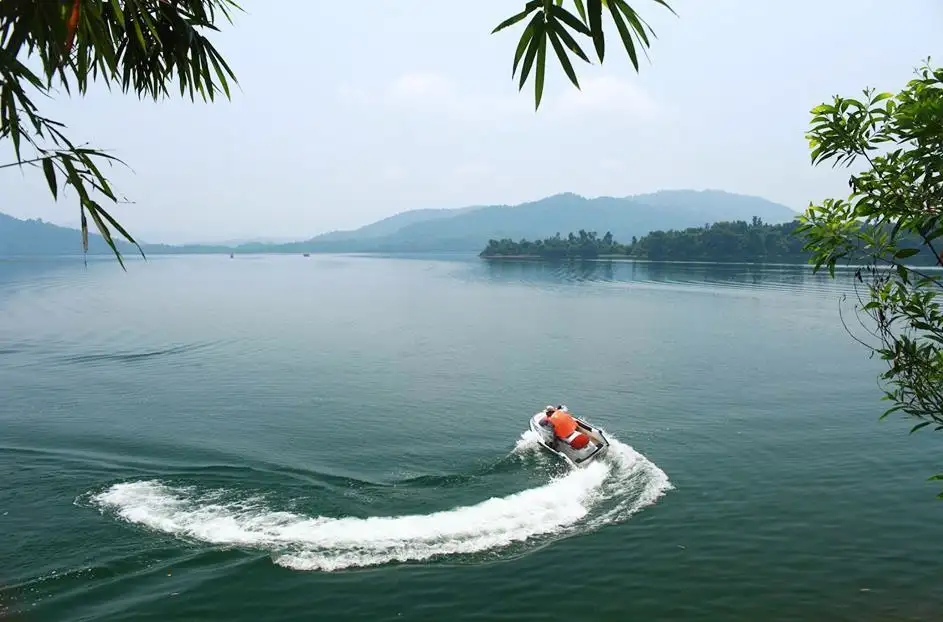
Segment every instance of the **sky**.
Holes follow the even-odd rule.
[[[511,75],[512,56],[524,23],[492,35],[493,27],[524,6],[524,0],[479,0],[469,3],[411,0],[358,3],[299,0],[242,0],[232,26],[224,21],[212,40],[238,75],[232,101],[143,100],[98,86],[84,97],[59,96],[41,103],[41,112],[67,124],[72,139],[109,150],[129,165],[106,169],[119,193],[134,203],[115,206],[112,212],[136,237],[149,242],[225,241],[251,239],[301,240],[326,231],[354,228],[409,209],[519,203],[566,191],[588,196],[624,196],[666,189],[717,189],[760,196],[802,211],[810,202],[847,195],[847,171],[811,167],[805,134],[812,107],[838,94],[855,97],[864,87],[898,91],[927,57],[943,61],[943,3],[939,0],[669,0],[677,17],[651,0],[630,0],[659,36],[635,73],[610,24],[605,62],[587,64],[575,61],[582,88],[574,89],[550,52],[544,100],[535,112],[531,79],[520,93]],[[54,202],[38,169],[0,169],[0,212],[75,226],[79,207],[73,193]],[[1,145],[0,157],[11,160],[9,145]]]

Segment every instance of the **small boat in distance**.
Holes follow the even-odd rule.
[[[310,253],[304,253],[303,256],[306,257],[310,257]]]
[[[604,455],[610,443],[601,429],[593,426],[569,412],[566,406],[560,406],[557,410],[562,410],[570,414],[578,425],[571,436],[566,439],[555,438],[552,427],[540,425],[547,415],[545,409],[537,413],[530,419],[529,425],[531,430],[537,435],[539,443],[545,448],[564,459],[573,467],[583,466]]]

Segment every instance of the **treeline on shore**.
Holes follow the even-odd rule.
[[[581,230],[563,237],[559,233],[552,237],[532,241],[524,239],[516,241],[510,239],[490,240],[480,256],[486,258],[533,258],[556,259],[579,258],[588,259],[609,257],[638,259],[654,261],[717,261],[740,262],[807,263],[811,254],[803,250],[806,240],[795,232],[800,225],[798,221],[776,224],[767,224],[755,216],[752,221],[727,221],[681,230],[654,231],[640,238],[633,237],[630,243],[624,244],[614,240],[610,231],[600,237],[596,232]],[[920,253],[908,259],[907,263],[928,265],[936,263],[935,257],[928,250],[922,249]],[[910,246],[919,247],[919,240],[906,240]]]

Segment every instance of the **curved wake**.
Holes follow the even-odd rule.
[[[231,491],[200,492],[192,487],[175,487],[153,480],[119,483],[91,497],[92,504],[114,513],[123,520],[161,532],[213,544],[257,548],[270,551],[276,564],[299,570],[335,570],[400,562],[421,561],[448,555],[480,553],[502,549],[514,544],[599,527],[623,520],[652,503],[672,487],[667,477],[658,467],[627,446],[613,439],[606,459],[570,471],[543,485],[503,497],[491,498],[480,503],[427,514],[391,516],[335,518],[275,510],[260,497],[233,499]],[[518,454],[538,450],[536,440],[525,431],[514,450]]]

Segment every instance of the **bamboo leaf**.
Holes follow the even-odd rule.
[[[120,23],[124,23],[125,19],[121,6],[120,0],[110,0],[112,9],[114,11],[116,20]]]
[[[88,201],[86,207],[102,237],[112,250],[121,265],[122,269],[126,271],[126,267],[123,261],[121,254],[116,245],[107,226],[102,219],[98,212],[99,206],[93,201]]]
[[[146,51],[147,47],[139,22],[133,17],[132,18],[133,28],[142,52],[142,53]]]
[[[529,44],[526,55],[524,57],[519,85],[519,90],[522,89],[528,75],[531,69],[539,48],[544,39],[544,23],[542,20],[542,14],[539,14],[541,19],[536,22],[534,26],[534,32]]]
[[[21,162],[20,139],[20,131],[19,118],[17,110],[12,86],[6,83],[2,83],[3,88],[0,92],[0,126],[0,136],[8,132],[13,142],[14,152],[17,162]],[[3,133],[2,130],[8,130]]]
[[[586,11],[584,5],[583,0],[574,0],[577,10],[583,23],[586,24],[587,20]]]
[[[669,6],[665,0],[653,0],[657,3],[663,6],[673,13],[674,15],[678,16],[678,14]]]
[[[67,174],[67,182],[74,187],[82,202],[90,200],[82,178],[75,166],[71,158],[68,154],[60,154],[60,158]]]
[[[548,35],[555,52],[565,72],[573,84],[579,89],[579,85],[578,80],[566,51],[563,47],[552,25],[548,30]]]
[[[116,220],[103,208],[97,203],[93,202],[98,212],[127,240],[136,246],[142,257],[146,259],[146,257],[140,245],[123,227],[120,223]]]
[[[553,18],[560,20],[578,32],[587,36],[591,36],[591,31],[579,20],[573,15],[565,9],[559,6],[553,5],[551,11]]]
[[[58,190],[56,176],[51,157],[47,157],[42,160],[42,167],[49,187],[54,199],[57,199],[57,192]]]
[[[224,74],[220,65],[212,51],[208,49],[208,56],[227,99],[231,99],[230,89],[225,74]]]
[[[534,10],[538,7],[540,3],[539,0],[532,0],[526,4],[524,10],[517,14],[507,19],[502,22],[492,30],[491,34],[496,33],[522,20]]]
[[[540,37],[537,58],[537,66],[535,80],[535,110],[539,108],[544,88],[544,84],[546,64],[546,44],[547,38],[545,35]],[[546,26],[541,30],[546,31]]]
[[[82,238],[83,252],[87,253],[88,249],[88,225],[84,205],[80,208],[81,218],[81,226]]]
[[[98,180],[97,184],[92,184],[110,199],[113,201],[117,200],[106,179],[102,174],[89,156],[87,155],[80,158],[82,163]]]
[[[602,0],[587,0],[588,4],[588,11],[589,25],[592,35],[594,46],[596,50],[599,61],[603,62],[604,58],[605,44],[602,22]]]
[[[580,46],[578,44],[573,38],[571,34],[565,28],[561,28],[556,32],[564,44],[575,54],[584,61],[588,63],[591,62]]]
[[[636,71],[638,71],[638,61],[632,37],[623,19],[619,10],[617,1],[609,1],[608,7],[619,32],[624,46]]]
[[[531,20],[523,32],[515,52],[514,60],[512,68],[512,77],[516,73],[518,65],[524,53],[527,49],[533,38],[536,28],[537,23],[541,21],[542,16],[539,12]]]
[[[634,10],[623,0],[616,0],[618,7],[628,20],[633,28],[638,34],[645,46],[649,46],[650,42],[646,34],[643,26]]]

